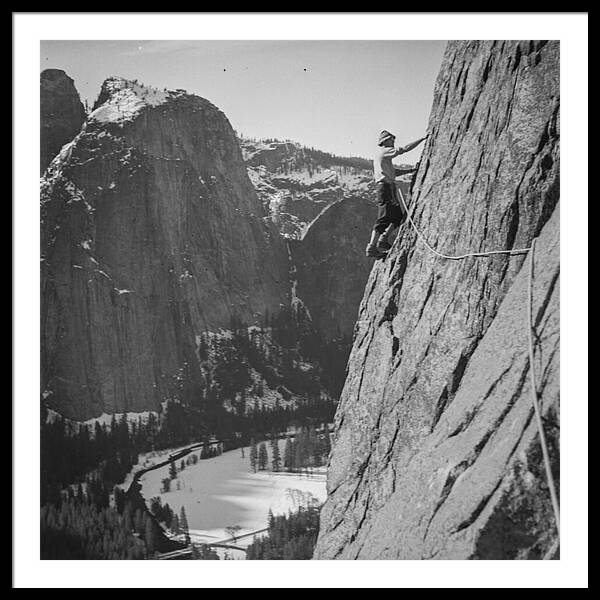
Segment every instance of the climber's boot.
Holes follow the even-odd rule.
[[[379,250],[377,244],[372,244],[370,243],[366,248],[366,249],[365,253],[367,257],[378,259],[383,258],[388,254]]]
[[[377,250],[381,252],[386,253],[391,249],[391,244],[387,241],[387,236],[383,235],[381,235],[378,240],[376,246]]]

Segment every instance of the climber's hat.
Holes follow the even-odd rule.
[[[380,133],[378,145],[382,145],[386,140],[390,138],[395,139],[395,136],[387,130],[384,130]]]

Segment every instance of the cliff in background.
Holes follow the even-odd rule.
[[[99,99],[80,132],[53,161],[42,180],[41,202],[42,294],[41,336],[42,352],[42,389],[50,405],[68,417],[84,419],[106,413],[156,409],[168,392],[168,383],[184,369],[195,378],[197,335],[204,331],[228,327],[233,317],[248,324],[260,323],[266,311],[273,315],[289,304],[289,262],[284,242],[268,220],[247,174],[236,136],[224,114],[206,100],[180,92],[162,92],[117,77],[105,81]]]
[[[50,162],[58,153],[64,144],[71,141],[79,132],[86,117],[85,110],[73,81],[64,71],[56,69],[46,69],[41,73],[40,102],[40,175],[44,172]]]
[[[366,159],[339,157],[289,142],[238,140],[222,112],[205,100],[184,93],[146,88],[137,82],[112,77],[104,83],[89,119],[83,123],[72,120],[69,140],[66,131],[56,152],[63,148],[42,178],[42,392],[48,406],[72,418],[155,409],[171,395],[172,383],[208,383],[197,359],[199,333],[227,329],[234,323],[261,327],[268,321],[282,325],[284,319],[298,320],[294,329],[302,338],[300,345],[314,363],[311,367],[329,390],[341,390],[353,326],[371,262],[363,252],[375,214],[371,164]],[[42,75],[42,114],[54,114],[65,93],[65,84],[80,102],[72,82],[63,72],[45,71]],[[276,389],[270,392],[282,405],[288,403]],[[63,83],[47,85],[49,78]]]
[[[494,559],[543,557],[557,537],[531,404],[527,344],[527,255],[445,260],[432,255],[406,223],[387,258],[373,267],[362,301],[344,390],[337,410],[335,436],[328,475],[328,499],[322,511],[316,559]],[[437,80],[429,125],[432,134],[425,147],[415,183],[412,210],[417,225],[432,245],[447,254],[528,247],[537,235],[533,296],[536,374],[553,467],[558,480],[559,409],[559,42],[450,42]]]
[[[345,360],[349,351],[348,343],[352,334],[365,284],[373,262],[364,256],[364,252],[377,211],[372,165],[372,161],[358,157],[341,157],[290,141],[241,139],[240,143],[250,178],[270,218],[283,236],[289,240],[293,294],[307,310],[313,325],[324,343],[345,338],[343,351]],[[409,176],[397,181],[405,193],[409,193]]]
[[[372,167],[366,159],[337,157],[327,153],[304,147],[294,142],[274,141],[255,141],[242,139],[240,143],[248,169],[249,176],[255,187],[264,207],[283,236],[293,239],[300,239],[309,225],[325,208],[345,197],[360,197],[366,202],[371,201],[370,189],[372,180]]]
[[[293,239],[301,239],[312,222],[329,206],[345,198],[360,199],[365,203],[374,203],[375,194],[371,161],[360,157],[341,157],[290,141],[241,139],[240,143],[250,178],[256,188],[257,193],[270,217],[284,236]],[[408,190],[408,183],[401,182],[404,191]],[[376,209],[373,214],[374,221]]]
[[[328,341],[344,337],[351,338],[365,284],[372,266],[372,259],[367,258],[364,251],[376,214],[377,209],[373,202],[361,197],[347,197],[331,204],[310,224],[300,240],[289,239],[291,255],[296,271],[295,294],[302,300],[310,315],[311,320],[323,340]]]

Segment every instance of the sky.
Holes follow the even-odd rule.
[[[396,134],[398,144],[405,144],[422,136],[426,130],[435,82],[446,43],[442,41],[151,41],[88,41],[41,41],[41,70],[48,68],[63,69],[73,79],[82,98],[93,104],[105,79],[114,75],[138,80],[144,84],[160,88],[183,89],[208,99],[225,113],[238,134],[250,137],[287,139],[343,156],[372,156],[380,130],[386,129]],[[403,162],[413,162],[418,159],[420,148],[403,156]]]

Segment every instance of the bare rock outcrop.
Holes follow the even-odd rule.
[[[50,162],[59,152],[63,145],[71,141],[79,132],[86,117],[85,110],[73,81],[64,71],[57,69],[46,69],[41,73],[40,80],[41,85],[40,92],[40,175],[44,172]]]
[[[345,385],[337,412],[335,436],[328,475],[328,498],[322,510],[320,534],[315,554],[316,559],[540,559],[555,542],[556,533],[531,402],[527,345],[527,254],[448,261],[432,255],[406,223],[386,260],[373,267],[362,302]],[[539,237],[534,263],[533,306],[535,337],[535,369],[553,467],[558,480],[559,408],[559,42],[473,41],[449,43],[437,81],[429,125],[432,134],[423,152],[410,207],[416,223],[432,245],[446,254],[529,247],[534,237]]]
[[[270,223],[248,177],[236,136],[225,115],[205,99],[183,93],[154,90],[118,77],[105,81],[100,97],[78,136],[53,160],[42,181],[41,203],[42,223],[42,387],[47,404],[69,418],[83,419],[107,413],[155,409],[168,393],[169,383],[184,369],[194,377],[197,335],[206,330],[217,331],[237,318],[248,324],[260,323],[267,309],[273,315],[289,303],[288,257],[284,242]]]

